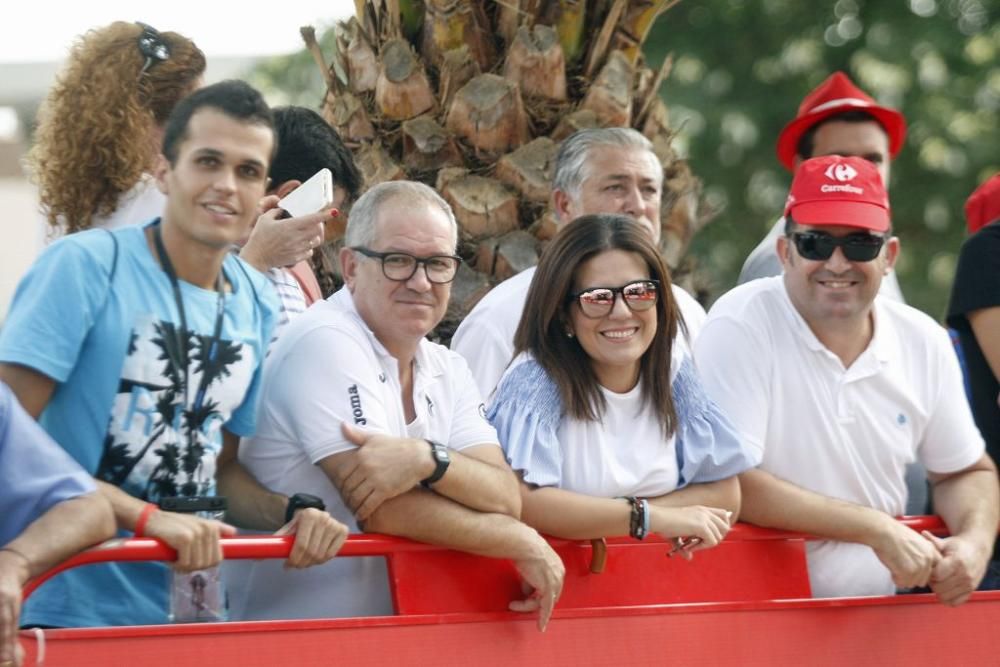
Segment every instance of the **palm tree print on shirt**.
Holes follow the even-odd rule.
[[[132,336],[112,410],[102,458],[96,476],[140,498],[154,501],[165,496],[211,495],[214,491],[215,459],[221,448],[222,427],[242,402],[251,381],[255,364],[255,350],[239,341],[219,340],[214,358],[210,354],[211,336],[185,331],[178,335],[177,324],[145,316],[136,326]],[[188,360],[188,393],[185,401],[183,358]],[[199,407],[194,405],[197,390],[203,383],[206,391]]]

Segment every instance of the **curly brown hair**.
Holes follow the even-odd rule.
[[[91,30],[78,39],[64,68],[42,106],[29,161],[49,223],[69,233],[91,228],[94,215],[110,215],[117,207],[120,196],[134,186],[153,165],[157,152],[153,138],[153,129],[164,124],[175,104],[197,86],[206,68],[205,54],[190,40],[174,32],[158,33],[169,49],[168,59],[154,62],[143,72],[146,60],[137,43],[144,27],[119,21],[102,28]]]

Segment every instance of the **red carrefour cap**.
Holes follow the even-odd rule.
[[[835,225],[857,227],[879,232],[886,232],[890,226],[890,214],[887,194],[878,171],[874,164],[862,158],[831,155],[809,159],[801,163],[795,173],[785,208],[785,215],[790,216],[797,224],[809,226]]]
[[[894,158],[902,147],[906,132],[906,121],[902,114],[896,110],[878,105],[875,100],[861,90],[841,71],[834,73],[805,97],[799,108],[796,118],[786,125],[780,134],[777,144],[777,154],[782,164],[791,171],[793,170],[799,140],[808,129],[826,118],[846,111],[855,110],[863,111],[873,116],[883,127],[888,135],[890,156]]]
[[[965,213],[968,232],[971,234],[976,232],[981,228],[996,221],[1000,220],[1000,172],[979,186],[968,199],[965,204]]]

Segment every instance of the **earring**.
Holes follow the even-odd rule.
[[[574,336],[573,332],[569,330],[566,330],[565,334],[567,338],[573,338]]]

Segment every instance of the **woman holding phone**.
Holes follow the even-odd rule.
[[[521,475],[522,520],[544,533],[573,540],[628,535],[640,539],[653,532],[673,540],[687,558],[696,550],[717,545],[724,537],[739,510],[739,486],[735,475],[756,464],[742,447],[733,428],[701,389],[671,289],[668,270],[654,245],[632,219],[619,215],[590,215],[574,220],[553,240],[541,258],[515,338],[516,357],[499,384],[488,415],[498,432],[510,464]]]

